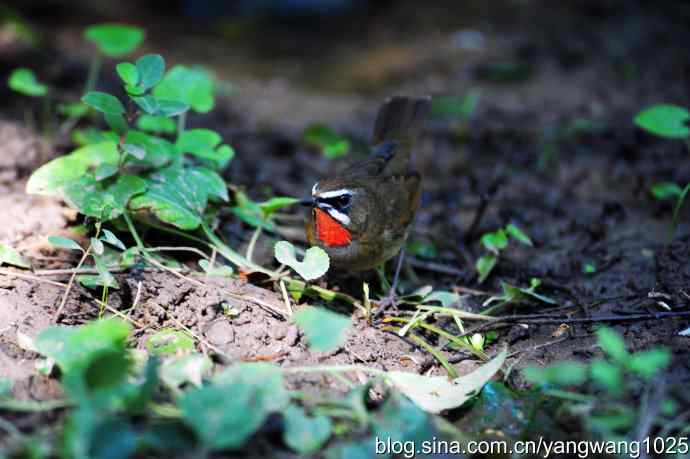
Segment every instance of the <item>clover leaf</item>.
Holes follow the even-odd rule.
[[[669,138],[688,138],[690,135],[690,129],[687,124],[690,120],[690,112],[684,108],[675,105],[665,104],[660,104],[651,107],[638,113],[634,120],[636,125],[656,135]]]
[[[13,70],[8,80],[8,84],[11,89],[17,92],[28,96],[37,97],[45,96],[48,92],[48,87],[38,81],[33,71],[27,68],[18,68]]]
[[[137,27],[127,25],[115,24],[101,24],[88,27],[85,31],[84,35],[87,40],[93,42],[98,48],[100,52],[109,57],[118,57],[126,55],[135,50],[143,40],[145,35],[143,30]]]
[[[209,198],[217,198],[227,202],[228,198],[226,185],[222,178],[212,170],[203,168],[184,168],[177,166],[171,166],[151,174],[146,178],[147,188],[146,192],[134,197],[130,203],[130,209],[149,209],[162,221],[173,225],[181,229],[188,230],[196,229],[202,223],[202,217],[208,203]]]
[[[295,321],[303,331],[306,336],[310,349],[325,352],[333,350],[339,346],[345,338],[346,332],[351,324],[350,318],[321,307],[304,307],[296,313],[294,317]]]
[[[30,268],[29,262],[20,255],[18,251],[6,244],[0,244],[0,265],[7,264],[23,268]]]
[[[103,163],[117,164],[119,156],[115,142],[106,141],[84,146],[65,156],[59,157],[43,165],[32,174],[27,183],[26,190],[28,194],[56,195],[59,190],[67,184],[83,176],[90,168],[94,168]]]
[[[153,93],[156,98],[182,102],[192,107],[192,109],[200,113],[208,113],[213,107],[215,102],[214,97],[214,80],[210,73],[203,69],[198,67],[190,68],[178,64],[168,71],[161,82],[154,88]]]
[[[85,215],[105,220],[113,219],[119,216],[125,211],[127,204],[132,197],[146,191],[146,182],[137,176],[129,175],[121,175],[114,179],[98,181],[93,175],[89,174],[69,184],[65,188],[65,201]]]
[[[316,279],[324,275],[329,270],[329,258],[325,251],[318,247],[311,247],[305,253],[303,261],[297,261],[294,246],[290,243],[286,241],[280,241],[275,244],[274,251],[275,258],[282,264],[289,266],[295,270],[301,277],[308,281]]]

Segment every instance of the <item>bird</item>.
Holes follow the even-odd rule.
[[[385,101],[378,112],[374,126],[371,152],[368,157],[353,164],[334,176],[321,179],[314,184],[308,197],[302,200],[301,204],[310,208],[305,223],[307,240],[311,245],[320,247],[328,254],[332,267],[350,272],[360,272],[376,268],[397,255],[404,247],[412,223],[420,202],[422,188],[420,174],[410,168],[410,156],[416,140],[419,136],[431,107],[431,97],[395,96]],[[401,253],[391,291],[394,296],[403,256]]]

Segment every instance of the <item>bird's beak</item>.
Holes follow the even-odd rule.
[[[303,199],[299,201],[299,204],[306,207],[316,207],[317,203],[316,202],[312,196],[310,196],[308,197]]]

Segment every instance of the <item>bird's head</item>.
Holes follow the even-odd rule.
[[[302,205],[311,207],[315,236],[326,246],[335,247],[348,246],[355,237],[366,229],[368,216],[371,212],[367,189],[359,184],[342,180],[335,179],[316,182],[309,197],[301,201]]]

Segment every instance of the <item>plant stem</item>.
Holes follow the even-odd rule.
[[[68,298],[70,292],[72,287],[78,271],[89,256],[92,247],[90,244],[85,251],[69,280],[60,304],[54,316],[53,321],[57,322],[61,315]]]
[[[86,82],[84,89],[85,94],[91,91],[95,88],[99,75],[102,63],[102,58],[100,55],[96,55],[91,61]]]
[[[227,246],[209,227],[203,220],[201,224],[202,229],[208,238],[221,255],[223,255],[226,259],[240,268],[248,268],[254,271],[261,272],[271,276],[276,276],[275,272],[266,269],[248,260],[244,257]]]
[[[688,192],[690,192],[690,182],[684,188],[679,196],[675,206],[673,214],[672,223],[669,229],[669,232],[667,240],[667,245],[671,244],[673,240],[674,234],[677,227],[679,215],[681,209]]]
[[[177,133],[177,134],[178,139],[185,130],[186,126],[186,112],[181,114],[180,114],[178,118]]]
[[[146,256],[145,248],[144,244],[139,235],[136,229],[128,212],[123,212],[123,216],[128,228],[134,239],[138,248],[139,248],[143,255]]]
[[[246,257],[249,262],[253,261],[252,260],[254,249],[258,239],[260,237],[262,230],[262,226],[257,226],[257,227],[252,235],[246,253]]]

